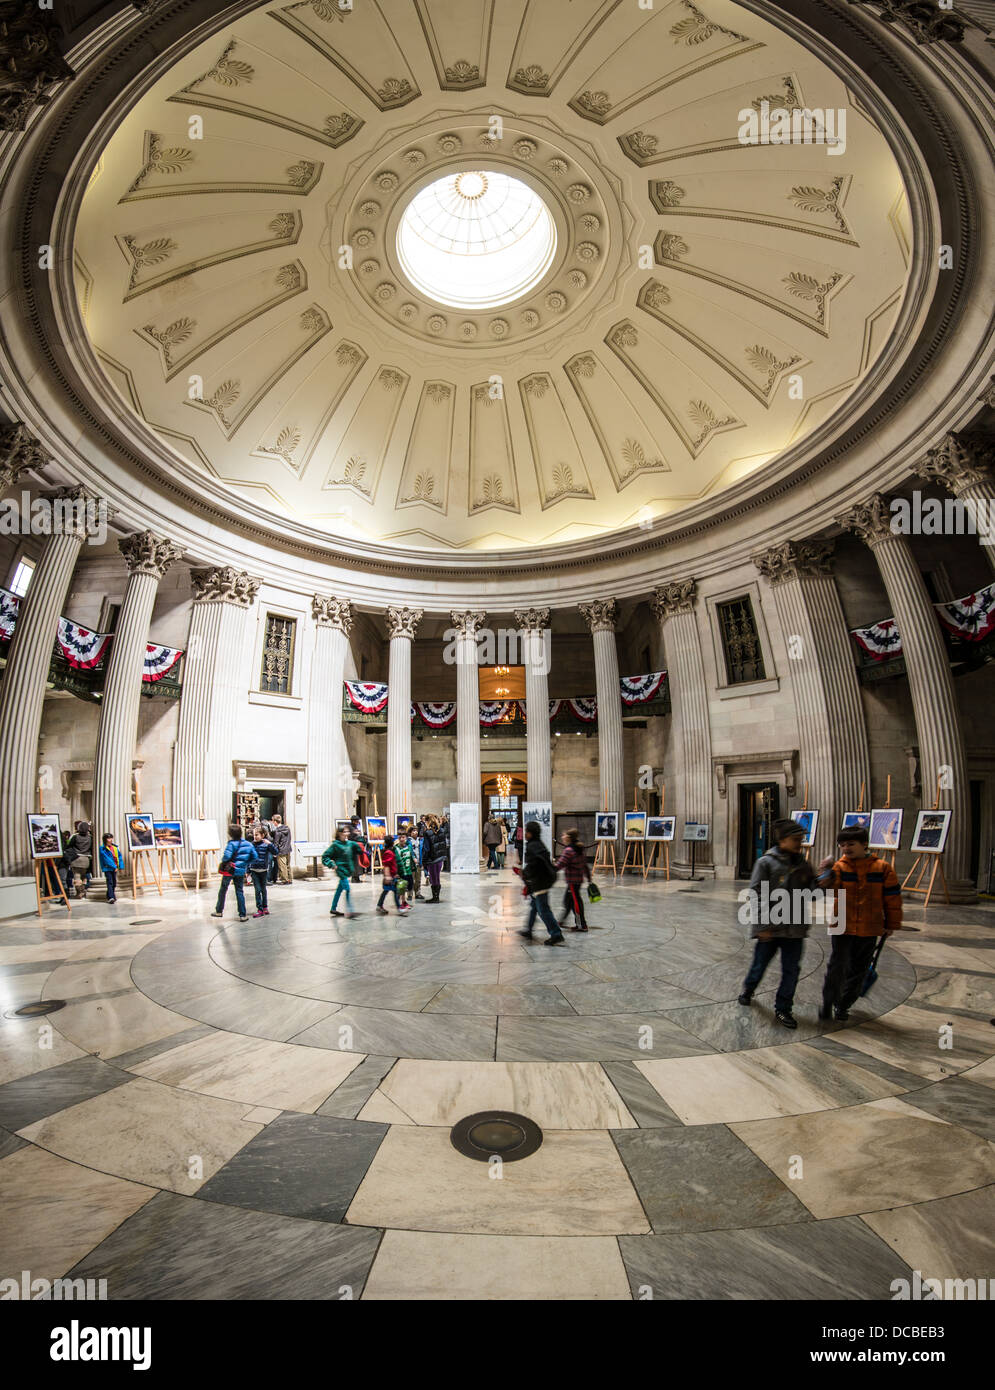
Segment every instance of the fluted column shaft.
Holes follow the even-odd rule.
[[[598,714],[599,783],[600,810],[617,811],[619,816],[618,829],[624,824],[623,812],[626,807],[624,780],[624,759],[619,672],[615,628],[617,614],[614,600],[609,599],[580,606],[592,633]]]
[[[351,814],[351,770],[347,765],[342,724],[342,694],[345,664],[353,618],[349,602],[315,595],[312,606],[316,629],[308,714],[308,838],[313,841],[333,838],[335,819]]]
[[[977,889],[969,879],[971,807],[964,744],[946,647],[922,576],[904,536],[892,532],[888,504],[879,493],[868,502],[855,507],[837,519],[841,525],[857,532],[872,550],[886,588],[902,644],[919,745],[923,806],[932,807],[940,780],[939,807],[953,809],[943,868],[953,901],[974,901]]]
[[[550,614],[548,608],[516,612],[516,620],[525,647],[527,792],[529,801],[552,802],[551,743],[549,721],[548,671],[546,657],[548,646],[545,640]]]
[[[390,643],[389,650],[387,752],[387,813],[392,831],[394,813],[416,810],[412,804],[411,731],[410,711],[412,646],[417,625],[422,615],[421,610],[389,608],[387,614]]]
[[[0,712],[0,864],[4,875],[30,874],[31,866],[26,815],[37,809],[38,749],[46,684],[59,619],[83,540],[83,532],[50,535],[45,542],[26,594],[22,600],[4,674]]]
[[[713,816],[711,745],[708,699],[699,634],[694,608],[696,586],[693,579],[663,586],[655,591],[653,610],[660,621],[670,688],[674,737],[679,753],[683,794],[683,820],[709,823],[714,834]],[[713,869],[712,842],[701,842],[695,846],[695,868]],[[690,853],[683,844],[677,863],[684,863],[683,855]]]
[[[454,612],[450,615],[456,629],[455,652],[457,671],[457,774],[458,800],[463,803],[481,803],[481,772],[478,669],[476,635],[486,616],[483,612]]]
[[[142,676],[152,614],[159,582],[178,553],[169,541],[158,541],[151,533],[141,533],[119,543],[131,571],[111,648],[101,705],[94,761],[94,793],[93,832],[96,845],[104,833],[113,833],[127,870],[129,859],[124,817],[131,808],[132,765],[137,742]]]
[[[215,818],[223,845],[232,814],[232,743],[240,700],[247,616],[261,581],[227,567],[219,570],[192,571],[195,593],[184,670],[184,679],[174,763],[174,816],[184,819]]]

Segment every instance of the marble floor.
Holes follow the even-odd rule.
[[[896,1278],[995,1276],[995,909],[906,906],[906,926],[882,956],[879,981],[843,1024],[816,1020],[827,938],[816,928],[806,944],[793,1033],[774,1022],[775,965],[749,1009],[735,1002],[752,948],[737,920],[735,886],[608,882],[587,933],[554,950],[517,936],[523,913],[518,879],[508,871],[445,880],[442,904],[417,903],[407,918],[375,916],[372,885],[357,889],[357,918],[329,917],[330,884],[302,881],[272,890],[270,917],[214,921],[208,892],[86,902],[0,925],[0,1278],[105,1278],[110,1299],[886,1299]],[[543,1129],[543,1145],[528,1158],[502,1165],[463,1158],[449,1139],[456,1121],[490,1107],[524,1114]],[[67,1001],[49,1017],[14,1018],[14,1009],[45,998]]]

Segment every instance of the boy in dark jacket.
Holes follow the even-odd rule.
[[[541,837],[541,828],[538,822],[530,820],[525,827],[525,845],[524,862],[522,868],[513,870],[522,877],[526,892],[530,898],[530,910],[526,926],[518,935],[532,940],[534,924],[537,916],[541,918],[549,933],[545,944],[552,946],[564,944],[564,936],[548,903],[548,894],[555,881],[557,872],[550,855]]]
[[[275,862],[276,850],[274,842],[261,829],[254,831],[253,842],[254,857],[248,865],[254,886],[256,910],[253,916],[257,918],[269,914],[267,886],[271,864]]]
[[[218,896],[216,911],[210,915],[215,918],[222,917],[229,884],[234,883],[237,907],[240,921],[244,922],[248,920],[244,895],[244,880],[246,872],[255,855],[252,843],[243,837],[241,827],[236,824],[229,826],[229,840],[222,855],[221,866],[221,883]]]
[[[835,863],[829,857],[820,865],[819,884],[824,887],[843,891],[844,897],[845,930],[833,934],[831,954],[824,983],[820,1019],[848,1020],[850,1008],[859,998],[879,936],[888,937],[902,925],[901,893],[896,873],[889,863],[867,850],[868,832],[862,826],[840,830],[837,838],[840,856]]]
[[[775,999],[775,1018],[786,1028],[797,1029],[797,1022],[792,1013],[793,999],[799,976],[804,940],[811,926],[807,900],[794,898],[797,892],[810,892],[815,884],[815,870],[801,852],[804,830],[797,822],[786,818],[775,821],[772,832],[776,844],[755,862],[749,886],[752,927],[751,935],[757,940],[753,960],[737,1001],[742,1005],[749,1005],[767,967],[777,952],[781,951],[781,979]]]

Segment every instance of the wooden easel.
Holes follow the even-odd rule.
[[[889,850],[873,851],[884,859],[889,861],[892,868],[895,869],[897,850],[893,848]],[[883,809],[891,809],[890,803],[891,783],[891,774],[887,774],[887,793],[885,803]]]
[[[631,856],[631,868],[635,870],[642,869],[644,879],[646,874],[645,853],[645,840],[640,840],[627,841],[621,872],[623,876],[626,870],[630,865],[630,854]],[[638,811],[638,788],[634,788],[634,796],[633,811]]]
[[[42,916],[42,906],[43,902],[61,899],[70,915],[72,909],[64,885],[57,870],[53,866],[57,861],[47,858],[34,860],[34,872],[36,887],[37,909],[38,915]],[[45,814],[41,785],[38,790],[40,814]],[[42,879],[44,875],[44,890],[43,892]]]
[[[186,893],[189,889],[179,865],[175,849],[170,847],[158,847],[157,851],[158,861],[158,876],[161,883],[164,879],[170,884],[178,881]],[[161,789],[162,793],[163,821],[167,819],[165,799],[165,789],[164,784]]]
[[[372,874],[382,869],[382,863],[381,842],[371,842],[369,855],[370,861],[370,866],[368,871]],[[373,809],[374,817],[378,816],[376,792],[373,792]]]
[[[809,783],[806,779],[804,786],[803,806],[799,809],[805,813],[808,809]],[[804,858],[810,861],[812,846],[804,846]]]
[[[616,860],[614,840],[598,840],[592,872],[600,867],[606,871],[610,868],[614,878],[618,878],[618,870]],[[606,796],[604,810],[606,814],[608,810]]]
[[[928,908],[933,891],[935,881],[938,871],[942,883],[946,905],[951,904],[942,864],[943,851],[920,851],[901,886],[904,893],[924,896],[924,907]],[[933,862],[927,886],[922,888],[922,881],[926,873],[927,863],[931,858]],[[932,809],[939,811],[940,781],[938,777],[934,802]],[[909,884],[915,874],[915,882]]]
[[[670,866],[669,841],[650,841],[651,849],[647,860],[644,866],[643,874],[644,880],[650,871],[665,871],[668,883],[670,879]],[[665,784],[661,782],[661,793],[660,816],[663,817],[665,809]],[[656,863],[656,859],[663,859],[664,863]]]

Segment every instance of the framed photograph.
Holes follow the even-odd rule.
[[[35,860],[61,858],[63,854],[63,846],[60,819],[58,813],[29,813],[27,817],[28,823],[31,859]]]
[[[803,847],[811,847],[814,843],[819,817],[819,810],[795,810],[790,813],[790,817],[801,826],[804,832]]]
[[[646,835],[646,841],[673,841],[675,837],[676,816],[669,816],[655,817],[651,816],[647,818]]]
[[[153,820],[153,828],[156,848],[164,850],[171,849],[179,850],[184,848],[182,826],[180,821],[157,821]]]
[[[387,836],[387,816],[368,816],[366,822],[367,838],[371,844],[381,844]]]
[[[911,849],[912,853],[939,853],[944,850],[952,814],[951,810],[920,810],[918,814]]]
[[[903,818],[902,809],[881,808],[872,810],[869,831],[869,848],[880,850],[897,850],[901,848],[901,837]]]
[[[536,821],[540,826],[541,838],[551,854],[553,849],[552,833],[553,815],[551,802],[523,802],[522,812],[523,816],[523,825],[527,825],[531,821]]]
[[[865,812],[852,811],[844,813],[841,825],[841,829],[845,829],[860,828],[870,830],[871,811]]]
[[[126,821],[128,845],[129,851],[138,851],[155,848],[153,817],[151,813],[132,813],[125,816]]]
[[[617,836],[617,812],[596,812],[595,817],[595,840],[615,840]]]
[[[396,813],[394,818],[395,824],[394,832],[395,836],[400,833],[403,827],[407,834],[411,832],[417,823],[417,816],[413,813],[404,812],[402,813]]]
[[[334,822],[334,830],[336,831],[341,828],[348,830],[351,830],[352,824],[351,819],[343,818],[337,818]]]
[[[646,839],[646,830],[647,816],[644,811],[625,811],[624,816],[624,840],[629,841],[640,841]]]
[[[684,842],[706,842],[709,838],[709,824],[692,821],[685,821],[683,838]]]
[[[222,848],[216,819],[187,819],[187,835],[190,850],[196,853],[218,851]]]

